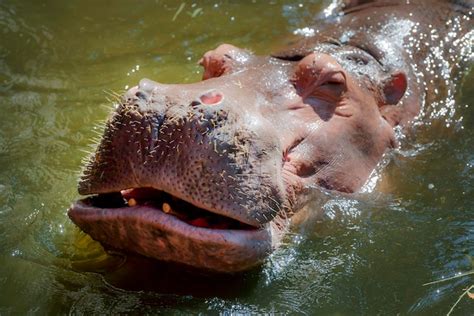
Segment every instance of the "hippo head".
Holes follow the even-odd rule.
[[[104,245],[162,260],[178,262],[200,268],[224,272],[242,271],[261,263],[277,245],[292,215],[307,204],[312,191],[320,189],[354,192],[364,184],[386,150],[396,144],[391,123],[383,117],[381,109],[398,103],[406,88],[406,76],[401,72],[384,70],[377,60],[362,50],[354,48],[316,50],[304,56],[288,58],[260,57],[230,45],[222,45],[215,50],[206,53],[200,62],[204,69],[203,81],[191,84],[161,84],[145,79],[126,93],[116,111],[107,123],[101,142],[85,169],[79,184],[79,194],[90,196],[73,204],[68,215],[79,227]]]

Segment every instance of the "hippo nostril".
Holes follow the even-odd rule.
[[[215,91],[209,91],[202,95],[201,94],[200,101],[203,103],[201,104],[209,105],[213,105],[217,104],[222,101],[223,97],[224,96],[220,93]]]
[[[140,90],[138,90],[135,94],[135,96],[139,98],[139,99],[146,100],[147,100],[148,96],[147,93],[144,92]]]

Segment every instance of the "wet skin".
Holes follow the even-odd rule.
[[[318,35],[301,40],[287,50],[269,57],[257,56],[248,51],[226,44],[204,55],[200,62],[204,69],[203,82],[183,85],[167,85],[144,79],[124,95],[122,103],[107,124],[101,143],[85,170],[79,185],[79,192],[90,197],[75,203],[68,214],[79,227],[106,246],[162,260],[179,262],[199,268],[225,272],[246,270],[261,263],[278,245],[294,214],[302,210],[318,191],[329,190],[351,193],[362,187],[387,151],[397,146],[394,129],[399,124],[406,125],[418,114],[423,100],[430,97],[427,89],[419,84],[431,75],[419,71],[420,62],[429,54],[429,48],[415,49],[408,45],[410,36],[428,26],[415,24],[425,18],[427,9],[438,19],[440,33],[447,21],[468,14],[465,7],[442,2],[409,5],[383,1],[359,6],[355,1],[345,7],[344,15],[321,23]],[[439,87],[445,83],[430,80]]]

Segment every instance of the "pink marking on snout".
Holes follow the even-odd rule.
[[[214,91],[210,91],[206,93],[202,95],[201,94],[200,100],[202,104],[209,105],[214,105],[218,103],[223,99],[223,95],[221,93]]]

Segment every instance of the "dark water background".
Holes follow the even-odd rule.
[[[82,160],[111,108],[110,91],[120,92],[145,77],[164,82],[192,82],[200,79],[200,69],[195,63],[205,51],[225,41],[260,53],[268,53],[282,46],[293,31],[310,24],[321,4],[317,1],[300,6],[298,1],[252,1],[187,2],[177,16],[182,1],[91,1],[35,0],[0,2],[0,314],[135,313],[156,312],[197,313],[237,312],[342,315],[446,314],[465,288],[474,284],[474,274],[426,287],[423,283],[471,271],[474,263],[474,149],[473,74],[469,75],[459,88],[454,104],[409,130],[400,150],[390,154],[390,162],[383,172],[374,176],[375,189],[352,196],[334,196],[324,205],[325,217],[322,221],[311,220],[293,230],[285,240],[285,246],[279,250],[259,269],[237,277],[205,276],[182,272],[172,266],[141,259],[106,254],[101,247],[73,225],[65,214],[70,202],[77,198],[76,183]],[[455,310],[456,315],[474,314],[474,301],[464,297]]]

